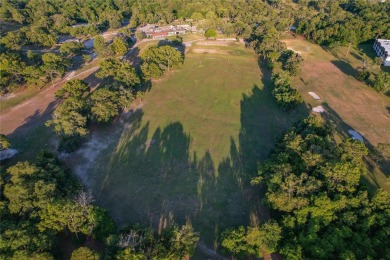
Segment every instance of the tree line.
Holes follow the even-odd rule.
[[[248,44],[259,57],[259,62],[264,63],[272,72],[272,79],[271,77],[273,88],[272,93],[277,103],[283,111],[290,111],[296,108],[299,104],[303,103],[303,99],[299,92],[294,88],[291,85],[290,81],[291,77],[296,76],[300,70],[300,65],[303,61],[303,59],[299,54],[287,49],[285,43],[280,41],[281,35],[273,25],[269,23],[259,27],[253,31],[248,41]]]
[[[306,0],[285,1],[267,0],[258,1],[254,0],[245,1],[241,0],[184,1],[170,0],[161,2],[152,0],[118,1],[105,0],[101,1],[76,2],[72,0],[61,1],[47,0],[43,1],[35,0],[13,0],[1,2],[0,11],[0,18],[5,21],[12,21],[24,25],[20,31],[30,43],[45,44],[55,43],[58,34],[96,34],[97,30],[107,28],[119,28],[122,21],[128,20],[133,27],[149,23],[170,23],[176,19],[190,19],[204,22],[203,26],[209,29],[220,29],[227,34],[238,34],[247,39],[253,28],[264,22],[273,21],[280,32],[295,24],[298,32],[321,44],[344,44],[351,43],[356,44],[372,39],[377,35],[390,39],[389,18],[390,4],[385,1],[353,0],[326,0],[322,1]],[[89,26],[71,27],[78,23],[88,23]]]
[[[83,54],[84,44],[76,41],[62,43],[59,49],[59,53],[49,52],[41,54],[39,51],[33,51],[29,50],[25,52],[21,50],[19,45],[15,45],[6,38],[2,38],[1,41],[4,45],[0,58],[0,74],[2,78],[0,85],[2,93],[10,92],[24,85],[35,87],[42,87],[57,78],[63,76],[65,72],[77,62],[76,57],[81,57],[84,63],[89,63],[92,59],[91,54]],[[120,35],[114,38],[111,44],[106,41],[103,36],[97,36],[94,40],[94,50],[99,57],[105,58],[109,57],[122,56],[129,50],[130,46],[129,41]]]
[[[219,31],[229,36],[234,35],[250,40],[253,35],[258,35],[258,30],[268,30],[273,27],[266,42],[278,33],[288,30],[293,25],[297,28],[296,32],[319,44],[333,46],[362,43],[377,37],[390,38],[390,30],[388,25],[390,21],[390,2],[359,0],[316,1],[310,0],[282,1],[266,0],[215,0],[209,1],[203,0],[195,2],[188,0],[183,1],[171,0],[161,2],[152,0],[120,1],[107,0],[82,2],[70,0],[61,1],[47,0],[12,0],[0,2],[0,20],[16,22],[23,26],[19,29],[2,34],[0,53],[5,54],[6,64],[0,68],[0,72],[6,80],[2,81],[2,89],[11,89],[25,78],[33,82],[40,82],[37,78],[42,77],[39,72],[30,67],[25,72],[11,68],[13,63],[19,69],[20,59],[17,54],[13,56],[6,56],[12,50],[18,50],[21,46],[30,44],[46,46],[52,46],[57,42],[60,35],[70,35],[89,38],[95,36],[107,28],[120,28],[123,21],[129,21],[129,26],[133,27],[150,23],[170,23],[177,18],[182,22],[189,19],[205,30],[214,30]],[[103,48],[97,48],[101,56],[109,56],[113,53],[123,55],[126,43],[118,41],[113,44],[117,48],[104,48],[104,40],[98,37],[95,42]],[[379,91],[388,92],[388,85],[380,83],[387,78],[381,74],[373,87]],[[75,26],[79,23],[87,23],[87,25]]]
[[[56,133],[60,138],[59,151],[71,152],[78,148],[89,132],[87,127],[92,123],[108,123],[114,118],[123,110],[129,107],[134,100],[138,97],[142,97],[142,93],[139,89],[140,85],[145,84],[149,79],[160,77],[164,71],[179,67],[183,62],[183,56],[181,52],[170,46],[151,46],[142,53],[141,73],[137,73],[136,69],[126,60],[110,56],[104,59],[100,63],[100,70],[96,73],[96,77],[103,79],[103,84],[92,92],[88,84],[81,80],[75,79],[67,81],[62,88],[55,93],[56,98],[61,102],[55,109],[51,120],[47,121],[46,125],[52,127]],[[94,45],[98,54],[103,55],[109,50],[115,50],[115,40],[111,46],[105,43]]]
[[[369,193],[366,186],[361,181],[361,177],[367,172],[362,158],[369,153],[363,142],[348,139],[338,144],[334,138],[334,130],[320,118],[315,116],[310,116],[296,124],[284,134],[277,144],[275,149],[268,160],[260,165],[258,172],[258,176],[252,179],[251,183],[265,190],[264,204],[271,210],[273,222],[267,222],[260,226],[227,230],[222,237],[222,245],[230,253],[237,256],[246,256],[251,255],[260,256],[266,253],[279,252],[287,259],[385,259],[390,253],[389,227],[390,223],[390,194],[382,190]],[[252,236],[258,236],[257,244],[253,242]]]
[[[340,1],[331,1],[328,0],[324,1],[302,1],[298,1],[303,7],[314,8],[319,12],[313,12],[313,16],[303,17],[297,23],[297,32],[319,44],[324,45],[332,46],[353,44],[356,45],[360,43],[372,40],[377,36],[390,39],[390,30],[389,26],[390,20],[390,3],[385,1],[348,0]]]
[[[63,256],[64,250],[61,244],[64,236],[76,248],[71,255],[71,259],[180,259],[188,255],[192,255],[199,237],[190,224],[181,225],[173,224],[158,234],[151,229],[134,223],[119,229],[105,209],[96,206],[92,195],[85,191],[74,175],[52,154],[42,151],[38,156],[35,162],[19,162],[0,173],[0,255],[0,259],[55,259]],[[86,240],[91,241],[98,241],[103,245],[98,252],[85,246]]]

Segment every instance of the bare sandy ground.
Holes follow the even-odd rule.
[[[0,111],[0,133],[8,135],[12,133],[17,128],[22,125],[35,115],[36,116],[46,117],[50,115],[55,106],[53,106],[55,99],[54,93],[61,88],[62,84],[71,79],[78,78],[84,78],[89,75],[96,71],[99,68],[96,66],[77,74],[73,72],[73,76],[65,75],[65,77],[58,82],[53,85],[55,86],[49,86],[45,89],[30,99],[6,111]]]
[[[196,53],[202,53],[200,54],[204,53],[217,54],[228,54],[228,51],[224,50],[210,49],[197,48],[193,48],[192,50],[191,48],[191,52]]]

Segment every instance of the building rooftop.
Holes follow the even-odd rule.
[[[385,49],[385,53],[386,51],[389,55],[390,53],[390,40],[386,39],[377,39],[377,41],[381,46],[381,47]]]
[[[186,30],[190,30],[192,26],[188,25],[184,24],[185,25],[179,25],[175,26],[171,25],[159,27],[160,26],[152,25],[149,24],[145,26],[140,28],[140,30],[146,33],[151,33],[166,32],[181,31]]]

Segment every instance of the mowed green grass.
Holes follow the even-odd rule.
[[[294,122],[307,115],[304,106],[291,113],[280,112],[271,95],[269,84],[269,72],[260,70],[256,57],[242,46],[234,44],[229,50],[229,54],[197,54],[192,51],[199,46],[194,46],[186,54],[184,66],[154,82],[150,91],[146,93],[142,107],[132,114],[120,125],[123,129],[118,132],[111,130],[101,134],[114,141],[101,155],[89,176],[93,180],[92,184],[97,201],[105,207],[122,223],[141,223],[152,226],[158,230],[173,222],[182,224],[189,220],[201,235],[201,240],[207,243],[210,248],[218,246],[219,235],[225,228],[267,219],[267,212],[261,207],[258,187],[250,187],[249,179],[256,174],[258,160],[266,159],[278,136]],[[202,50],[208,46],[201,46]]]

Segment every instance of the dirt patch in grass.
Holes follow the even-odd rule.
[[[225,55],[229,53],[228,51],[224,50],[212,49],[196,48],[192,47],[191,52],[195,53],[204,54],[221,54]]]
[[[227,46],[229,45],[227,41],[200,41],[195,44],[200,45],[215,46]]]

